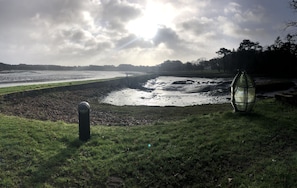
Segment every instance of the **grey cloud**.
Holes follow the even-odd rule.
[[[173,49],[181,42],[179,37],[175,31],[170,28],[164,27],[160,28],[159,28],[158,32],[154,39],[153,38],[154,43],[158,45],[158,44],[163,43],[169,48],[173,48]]]
[[[271,23],[268,22],[269,18],[267,15],[267,10],[261,4],[257,3],[254,4],[249,2],[239,1],[241,2],[231,2],[222,7],[224,10],[223,14],[218,15],[216,19],[216,25],[218,25],[218,30],[226,36],[224,37],[230,37],[239,39],[248,38],[252,39],[257,38],[262,35],[265,28],[269,28]]]
[[[112,46],[113,45],[109,42],[96,42],[93,40],[89,40],[87,41],[86,41],[84,45],[86,50],[88,51],[88,55],[94,55],[99,54],[105,51],[110,49]]]
[[[120,50],[124,49],[135,48],[152,48],[153,46],[152,42],[151,41],[147,41],[132,34],[122,38],[115,42],[116,44],[116,49]]]
[[[194,38],[202,40],[208,40],[209,43],[214,42],[218,43],[220,41],[225,38],[229,40],[233,38],[236,39],[240,39],[248,37],[252,38],[255,35],[261,35],[264,27],[263,22],[266,22],[265,11],[258,3],[255,5],[247,5],[240,1],[228,1],[226,4],[226,1],[208,1],[212,3],[205,4],[204,10],[198,9],[198,13],[197,16],[189,18],[185,21],[181,21],[180,25],[183,31],[186,32]],[[202,16],[198,15],[202,14]]]
[[[73,24],[74,22],[78,22],[81,16],[77,16],[80,6],[82,6],[78,0],[69,1],[63,0],[55,0],[51,1],[41,0],[21,1],[15,0],[10,0],[8,1],[0,1],[0,19],[1,27],[6,29],[0,30],[0,36],[5,36],[4,38],[0,37],[0,40],[5,43],[14,43],[16,40],[23,43],[25,45],[35,45],[37,41],[42,43],[44,41],[49,42],[49,37],[55,33],[57,28],[57,25],[62,24]],[[43,36],[38,38],[38,35]]]
[[[166,55],[163,59],[176,58],[191,60],[206,56],[211,59],[220,47],[237,48],[242,39],[247,38],[262,43],[266,41],[272,43],[278,35],[284,34],[284,24],[295,16],[288,8],[289,4],[283,1],[275,0],[251,0],[247,1],[241,0],[178,0],[174,1],[168,0],[156,1],[156,6],[165,4],[171,6],[164,6],[156,10],[168,7],[173,11],[163,11],[173,18],[166,23],[159,23],[165,25],[160,27],[157,34],[152,42],[141,39],[130,33],[126,28],[128,22],[143,16],[147,1],[139,0],[22,0],[0,0],[0,58],[11,59],[17,57],[21,59],[27,59],[29,63],[37,63],[41,62],[54,64],[60,62],[69,62],[69,64],[82,61],[91,61],[97,58],[101,60],[108,59],[106,52],[112,50],[112,58],[123,61],[132,57],[140,52],[152,58],[156,57],[160,58]],[[115,53],[113,49],[122,49]]]
[[[155,46],[157,46],[162,43],[166,45],[167,48],[175,50],[181,50],[183,47],[180,45],[185,41],[182,41],[178,35],[173,29],[166,27],[160,27],[156,35],[151,41],[147,41],[136,36],[132,34],[126,37],[121,38],[121,39],[116,42],[117,43],[116,47],[121,49],[124,48],[133,48],[137,47],[144,48],[151,48]]]
[[[239,4],[235,2],[230,2],[224,9],[224,13],[226,14],[230,13],[234,14],[232,13],[238,13],[240,12],[240,8],[241,8],[240,4]]]
[[[61,38],[66,39],[70,39],[68,40],[72,41],[76,43],[79,43],[85,39],[85,35],[83,31],[81,31],[83,30],[79,28],[75,28],[77,29],[65,30],[60,33],[62,34]]]
[[[45,1],[39,1],[35,4],[37,4],[37,14],[38,14],[43,18],[50,22],[52,22],[55,24],[68,24],[75,23],[79,21],[80,21],[81,16],[81,10],[83,10],[84,6],[84,1],[74,0],[70,1],[64,0],[54,0],[49,1],[43,0]]]
[[[194,18],[186,21],[181,24],[181,25],[183,28],[184,29],[191,32],[196,35],[200,35],[211,31],[214,30],[213,24],[214,26],[214,21],[211,19],[204,17],[203,17],[199,19],[198,18]]]
[[[153,40],[155,45],[165,44],[165,46],[173,52],[170,57],[171,58],[179,59],[184,60],[186,56],[188,59],[192,56],[196,56],[197,50],[196,52],[198,44],[193,43],[193,41],[188,41],[179,36],[177,32],[171,28],[165,27],[161,27],[163,28],[160,28],[156,36]]]
[[[55,34],[55,41],[53,45],[51,46],[59,46],[55,53],[72,54],[77,55],[77,54],[86,56],[99,54],[112,47],[112,45],[110,41],[106,40],[100,40],[100,38],[87,31],[82,29],[83,28],[75,27],[77,28],[73,28],[65,29],[61,31],[57,31]]]
[[[141,13],[140,9],[135,6],[135,5],[117,0],[104,0],[106,1],[102,1],[98,10],[94,9],[94,14],[96,14],[96,18],[100,23],[104,23],[105,26],[109,29],[115,29],[123,31],[126,23],[130,20],[135,18],[141,14]]]
[[[29,5],[26,1],[22,1],[14,0],[6,1],[2,0],[1,2],[0,0],[0,21],[2,25],[2,26],[6,26],[6,24],[11,25],[17,24],[21,24],[23,21],[29,17],[34,16],[35,13],[34,8],[34,7]]]
[[[45,0],[34,0],[26,1],[12,0],[7,1],[0,1],[0,11],[1,23],[5,22],[6,19],[8,23],[15,24],[26,24],[26,21],[31,18],[38,14],[42,17],[57,23],[60,22],[64,23],[68,23],[74,21],[78,18],[79,11],[84,5],[83,1],[77,0],[70,0],[72,1],[64,0],[53,0],[49,1]]]

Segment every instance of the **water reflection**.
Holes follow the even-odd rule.
[[[101,100],[102,103],[106,103],[115,105],[119,106],[128,105],[135,105],[158,106],[188,106],[206,104],[225,103],[229,102],[230,88],[231,79],[221,78],[209,79],[211,78],[195,78],[173,77],[168,77],[163,76],[153,79],[149,80],[142,86],[146,89],[143,90],[127,88],[119,91],[115,91],[109,94],[108,96]]]
[[[55,83],[62,82],[86,80],[101,79],[106,79],[118,77],[124,77],[126,76],[126,72],[114,71],[49,71],[15,70],[11,70],[9,71],[0,71],[0,88],[3,87],[18,86],[23,85],[40,84]],[[132,73],[136,74],[135,72]],[[141,73],[136,73],[139,74]]]

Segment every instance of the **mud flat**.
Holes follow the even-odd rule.
[[[9,115],[13,115],[33,119],[56,121],[63,121],[69,123],[78,123],[78,118],[77,105],[82,101],[86,101],[90,103],[91,107],[91,125],[114,125],[127,126],[153,124],[162,121],[172,121],[193,115],[202,114],[208,114],[214,112],[225,112],[233,109],[229,103],[217,104],[208,104],[182,107],[170,106],[163,107],[155,106],[148,106],[144,104],[141,106],[127,106],[129,105],[117,106],[106,104],[101,102],[106,96],[112,92],[128,88],[131,89],[148,90],[142,86],[149,80],[158,77],[155,75],[143,75],[143,76],[120,78],[110,80],[78,85],[71,85],[67,86],[44,89],[14,93],[0,96],[0,113]],[[275,89],[277,87],[271,86],[266,86],[265,82],[261,82],[262,91],[267,91],[266,87]],[[177,82],[173,85],[178,86],[182,84],[186,85],[191,83],[186,82],[185,83]],[[124,97],[119,100],[126,100]],[[224,87],[226,85],[223,80]]]
[[[68,123],[78,123],[77,105],[82,101],[86,101],[90,103],[91,107],[91,120],[93,125],[97,124],[112,125],[133,125],[142,123],[142,120],[135,120],[131,117],[119,117],[114,110],[109,110],[111,105],[104,105],[99,103],[100,99],[108,94],[109,92],[128,87],[133,88],[137,88],[141,87],[141,84],[147,80],[154,77],[154,75],[147,75],[143,76],[120,78],[111,80],[79,85],[66,86],[21,92],[3,95],[0,100],[0,113],[34,119],[56,121],[64,121]]]
[[[210,104],[215,104],[228,103],[229,101],[228,97],[230,96],[230,88],[231,78],[212,78],[190,77],[162,76],[158,76],[157,78],[151,79],[146,82],[143,86],[143,89],[135,89],[127,88],[117,91],[112,92],[106,97],[101,102],[119,106],[130,105],[137,106],[135,105],[156,106],[178,106],[183,107],[188,106]]]

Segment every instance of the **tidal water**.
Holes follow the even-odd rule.
[[[143,89],[135,89],[127,88],[109,93],[104,99],[100,98],[99,102],[120,106],[129,105],[161,106],[187,106],[207,104],[211,104],[226,103],[230,102],[230,85],[233,78],[199,78],[195,77],[189,78],[185,77],[161,76],[154,79],[149,80],[142,85]],[[126,77],[128,72],[110,71],[37,71],[0,71],[0,88],[14,86],[48,83],[52,83],[84,80],[105,79],[120,77]],[[257,78],[256,82],[264,82],[268,79]],[[267,96],[274,96],[275,92],[264,93]],[[131,72],[128,74],[141,74],[143,73]],[[296,86],[297,84],[297,80],[293,80]]]
[[[149,80],[143,84],[143,89],[135,89],[127,88],[109,93],[106,97],[100,100],[101,103],[106,103],[119,106],[128,105],[162,106],[188,106],[206,104],[210,104],[225,103],[229,102],[230,94],[230,87],[231,79],[225,78],[198,78],[196,77],[192,78],[168,76],[162,76]],[[37,71],[0,71],[0,88],[3,87],[49,83],[98,79],[108,79],[118,77],[125,77],[127,76],[126,72],[106,71]]]
[[[46,83],[52,83],[72,81],[88,80],[99,79],[106,79],[118,77],[122,77],[126,76],[126,72],[108,71],[34,71],[18,71],[15,70],[11,71],[0,71],[0,88],[3,87],[26,85]]]
[[[120,106],[129,105],[161,106],[187,106],[207,104],[211,104],[226,103],[230,101],[230,87],[231,79],[225,78],[217,78],[213,79],[209,78],[193,78],[177,77],[161,76],[154,79],[149,80],[143,85],[143,89],[132,89],[128,88],[117,91],[112,92],[107,96],[99,102]]]

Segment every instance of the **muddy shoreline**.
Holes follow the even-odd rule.
[[[148,80],[156,77],[156,75],[144,75],[142,76],[121,78],[105,81],[79,85],[71,85],[67,86],[44,89],[8,94],[0,96],[0,113],[8,115],[12,115],[32,119],[55,121],[62,121],[68,123],[78,123],[78,117],[77,106],[82,101],[86,101],[90,103],[91,107],[91,111],[90,116],[92,125],[114,125],[127,126],[151,124],[162,121],[170,121],[197,114],[207,114],[213,112],[223,112],[227,110],[232,110],[231,104],[225,104],[201,105],[185,107],[169,107],[139,106],[114,106],[100,103],[100,100],[112,91],[120,90],[126,88],[143,89],[141,85]],[[276,86],[283,88],[285,84],[277,82],[276,84],[268,83],[259,85],[261,93],[267,90],[277,89]],[[287,83],[287,86],[292,86],[292,83]]]
[[[130,117],[126,117],[122,119],[115,113],[111,111],[107,111],[109,105],[105,105],[99,104],[98,100],[102,97],[106,96],[110,91],[119,90],[125,87],[135,88],[139,88],[143,82],[154,77],[154,75],[147,75],[145,76],[119,78],[111,80],[92,83],[79,85],[74,85],[44,89],[8,94],[0,96],[0,113],[32,119],[56,121],[63,121],[69,123],[78,123],[78,117],[77,106],[82,101],[86,101],[90,103],[91,107],[91,124],[94,125],[98,124],[109,125],[139,124],[143,122],[139,120],[132,121]]]

